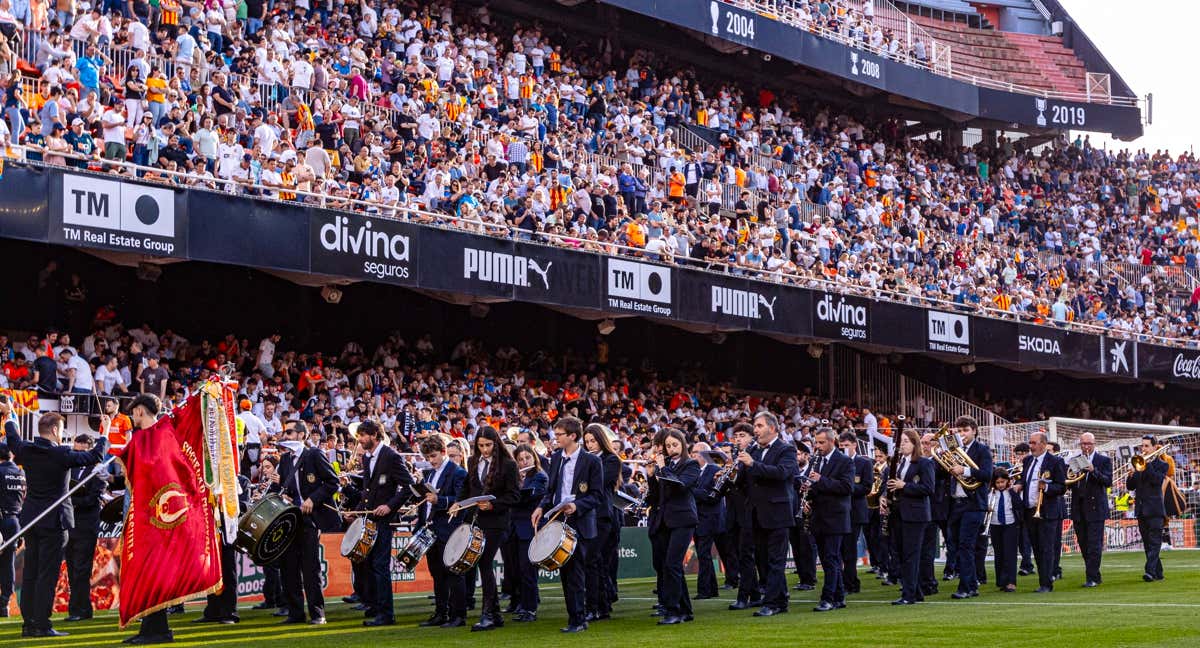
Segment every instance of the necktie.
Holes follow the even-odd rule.
[[[1000,491],[997,504],[999,524],[1002,526],[1006,525],[1006,517],[1004,495],[1004,491]]]
[[[489,460],[485,460],[481,462],[479,477],[481,483],[483,482],[488,472]]]
[[[907,457],[902,459],[898,474],[896,477],[898,479],[903,480],[908,471],[909,461]]]
[[[363,461],[363,469],[364,483],[369,483],[370,478],[371,466],[372,459],[373,455],[369,453],[364,456]]]
[[[824,461],[824,455],[818,455],[813,469],[813,472],[820,474],[823,467]]]

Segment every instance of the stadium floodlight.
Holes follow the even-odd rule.
[[[320,293],[325,302],[329,304],[337,304],[341,301],[343,294],[342,290],[336,286],[330,285],[322,286]]]
[[[605,319],[598,323],[597,326],[598,333],[603,336],[606,336],[610,334],[615,330],[616,326],[615,320],[611,319]]]

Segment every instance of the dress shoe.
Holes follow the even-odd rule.
[[[302,617],[296,618],[290,616],[279,622],[282,624],[301,624],[306,623],[306,619]]]
[[[377,616],[377,617],[363,621],[363,626],[368,627],[375,627],[395,625],[395,621],[394,618],[382,616]]]
[[[739,587],[735,584],[725,583],[727,584],[722,585],[720,589],[725,590],[735,590]]]
[[[732,603],[728,606],[728,610],[744,610],[749,608],[750,606],[748,602],[741,599],[739,599]]]
[[[1148,573],[1144,573],[1142,579],[1146,582],[1151,582],[1156,579]]]
[[[180,614],[184,613],[184,604],[178,604],[167,608],[167,615],[176,614]]]
[[[273,604],[263,601],[251,607],[252,610],[256,610],[269,609],[275,607]]]
[[[280,608],[273,612],[271,616],[280,617],[286,617],[291,614],[284,608]]]
[[[327,621],[325,617],[316,617],[309,620],[308,623],[310,625],[326,625]]]
[[[892,601],[891,605],[912,605],[916,603],[911,600],[901,598],[896,600]]]
[[[770,606],[764,606],[753,613],[753,616],[758,617],[769,617],[785,613],[787,609]]]
[[[440,626],[442,628],[449,628],[466,627],[466,622],[463,617],[452,617]]]
[[[599,612],[593,614],[593,619],[589,619],[589,621],[593,620],[597,621],[604,620],[611,620],[611,612]]]
[[[756,598],[751,599],[747,602],[749,607],[758,607],[762,606],[765,598],[761,594]]]
[[[814,607],[812,611],[819,612],[824,612],[831,611],[837,609],[835,605],[827,601],[821,601],[818,606]]]
[[[355,593],[354,595],[346,596],[341,599],[343,603],[352,604],[358,603],[361,599]]]
[[[812,584],[799,583],[793,587],[794,590],[799,591],[811,591],[815,588]]]
[[[379,615],[377,611],[373,608],[369,607],[363,607],[362,610],[364,618],[373,618]]]
[[[367,606],[363,603],[358,603],[351,606],[350,609],[358,611],[362,611],[367,609]]]
[[[887,587],[898,585],[897,581],[894,581],[888,578],[882,579],[881,585]]]
[[[926,587],[921,590],[923,595],[928,596],[935,595],[939,593],[939,588],[935,586],[930,587]]]
[[[657,623],[657,625],[675,625],[683,623],[682,617],[677,615],[667,615],[660,619]]]
[[[1031,575],[1035,572],[1033,570],[1025,569],[1022,569],[1018,570],[1018,575],[1025,576]]]
[[[1039,588],[1034,592],[1039,593],[1048,593],[1053,592],[1052,587],[1044,586]]]
[[[694,596],[692,600],[706,600],[718,598],[717,594],[705,594],[701,595]]]
[[[224,625],[235,625],[240,622],[240,618],[232,617],[228,617],[219,620],[218,623]]]
[[[1095,582],[1090,580],[1085,582],[1082,586],[1086,588],[1093,588],[1098,586],[1099,585]]]
[[[173,633],[169,631],[167,634],[145,635],[138,634],[123,641],[123,643],[134,645],[147,645],[169,643],[174,642]]]
[[[841,601],[834,604],[835,609],[843,609],[847,607],[846,603],[843,601]]]
[[[694,616],[691,614],[684,614],[682,618],[685,623],[687,622],[691,622],[694,620]]]
[[[476,608],[476,604],[474,600],[471,600],[467,602],[466,608],[468,611],[472,611]]]
[[[662,617],[666,616],[665,610],[660,609],[654,609],[650,614],[651,617]]]
[[[848,589],[846,590],[846,594],[857,594],[861,593],[861,588],[859,587],[854,587],[856,588]]]
[[[519,613],[520,607],[518,603],[514,601],[510,601],[509,605],[504,608],[503,611],[504,613],[508,614]]]
[[[197,623],[195,624],[206,623],[217,623],[221,621],[221,619],[202,616],[201,617],[191,620],[191,623]],[[70,620],[69,618],[66,620]]]
[[[70,615],[63,620],[66,622],[75,622],[92,619],[94,617],[91,615],[84,616],[76,615]]]
[[[951,594],[951,598],[957,600],[962,600],[971,598],[970,592],[963,592],[957,591]]]
[[[942,580],[945,581],[951,581],[957,579],[957,574],[953,573],[944,573]]]
[[[1014,593],[1017,591],[1015,585],[1008,585],[1001,591],[1003,591],[1007,593]]]
[[[435,614],[431,616],[426,620],[418,624],[421,627],[431,627],[440,626],[447,622],[448,620],[447,616]]]
[[[471,628],[471,632],[482,631],[488,631],[496,629],[499,626],[495,624],[490,616],[485,615],[475,624]]]
[[[47,638],[69,636],[69,633],[56,630],[52,628],[46,628],[48,629],[35,630],[27,633],[23,632],[22,637],[41,638]]]
[[[515,622],[533,622],[537,620],[537,616],[535,612],[526,611],[519,614],[511,620]]]
[[[583,622],[579,624],[572,624],[560,629],[561,632],[566,633],[578,633],[584,631],[588,629],[587,622]]]

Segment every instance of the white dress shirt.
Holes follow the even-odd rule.
[[[953,482],[952,497],[955,498],[966,498],[967,494],[961,483],[956,478]],[[961,478],[965,479],[972,476],[972,471],[968,466],[964,466],[964,472]],[[974,441],[962,447],[964,453],[969,453],[970,448],[974,446]]]
[[[576,463],[582,450],[582,445],[576,447],[575,453],[569,455],[564,452],[562,456],[560,488],[559,495],[559,504],[573,497],[574,473],[577,464]]]
[[[1040,474],[1046,453],[1044,452],[1040,455],[1033,456],[1028,473],[1028,485],[1025,494],[1025,499],[1027,506],[1031,507],[1036,506],[1038,484],[1041,480]]]

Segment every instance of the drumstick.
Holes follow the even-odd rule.
[[[350,511],[344,511],[326,503],[323,505],[330,509],[335,511],[343,515],[364,515],[371,514],[374,512],[372,510]]]

